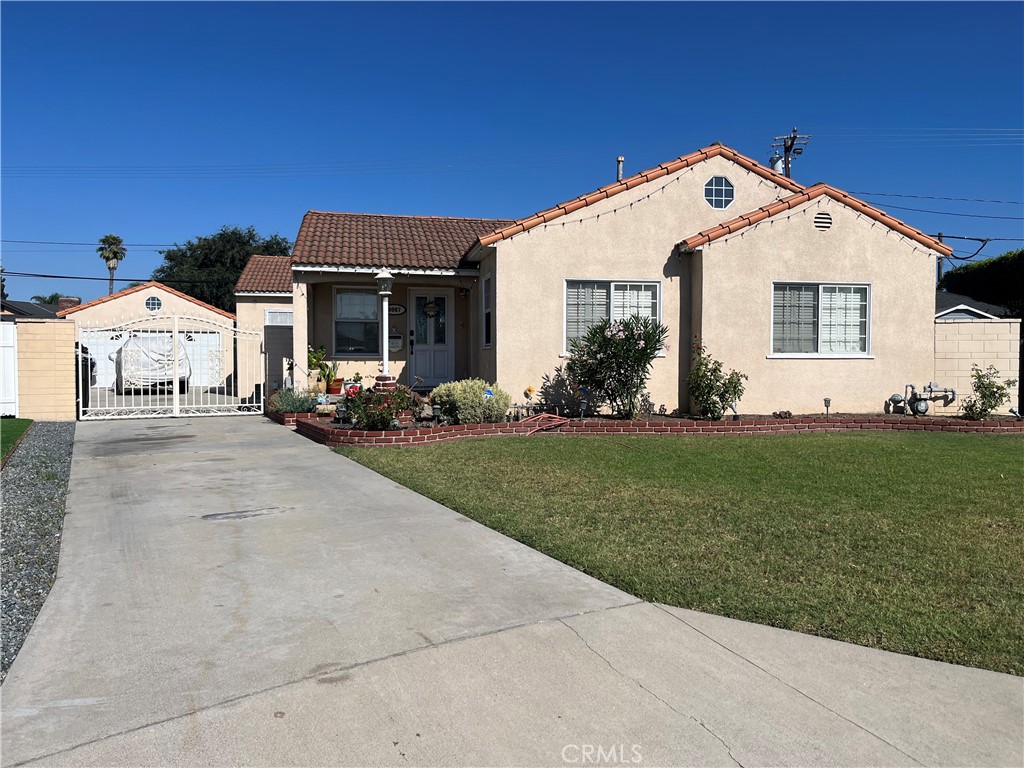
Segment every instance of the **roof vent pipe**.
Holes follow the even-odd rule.
[[[623,172],[624,156],[617,156],[617,170],[616,181],[621,181],[623,177]]]

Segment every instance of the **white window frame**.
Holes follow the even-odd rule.
[[[336,325],[338,321],[337,314],[337,296],[338,292],[347,293],[373,293],[377,298],[377,321],[379,330],[382,307],[382,303],[376,288],[368,285],[334,285],[332,292],[331,330],[332,344],[332,358],[345,360],[354,359],[367,360],[382,359],[383,355],[381,347],[382,340],[378,337],[378,348],[376,352],[369,352],[361,353],[345,351],[339,352],[337,348],[337,336]]]
[[[609,303],[613,302],[615,287],[618,285],[637,284],[649,286],[655,286],[656,293],[657,313],[656,320],[661,323],[663,308],[662,283],[660,280],[640,279],[616,279],[571,277],[563,279],[563,286],[561,299],[563,311],[562,327],[563,345],[563,351],[560,357],[567,357],[569,353],[568,325],[568,314],[567,310],[568,298],[568,284],[572,282],[609,283]],[[664,351],[657,356],[664,357]]]
[[[768,359],[873,359],[872,335],[872,284],[868,282],[844,281],[816,281],[779,279],[772,281],[769,288],[769,350]],[[822,305],[822,288],[866,288],[866,328],[865,351],[854,353],[824,353],[820,352],[794,353],[774,352],[774,300],[775,288],[779,285],[803,285],[818,287],[818,331],[817,335],[819,350],[822,338],[821,326],[822,320],[820,309]]]
[[[735,201],[736,197],[736,189],[735,185],[727,176],[721,175],[714,175],[706,181],[702,191],[705,201],[713,210],[725,210],[731,206]],[[720,200],[724,201],[724,197],[719,197],[713,194],[711,199],[708,198],[708,186],[712,184],[717,179],[722,179],[728,184],[731,192],[731,198],[724,206],[715,206],[713,200]],[[713,188],[712,192],[718,191],[718,188]]]
[[[275,309],[265,308],[264,313],[264,326],[284,327],[293,326],[294,324],[294,310],[290,309]],[[284,314],[286,313],[291,316],[291,321],[287,323],[270,323],[270,314]]]
[[[481,348],[486,349],[493,348],[495,339],[494,308],[494,282],[492,274],[487,274],[482,277],[481,282],[480,307],[481,305]],[[490,325],[491,337],[489,343],[486,336],[488,313],[490,316]],[[488,307],[486,302],[488,291],[487,286],[490,285],[490,306]]]

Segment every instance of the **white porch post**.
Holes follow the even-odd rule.
[[[306,353],[310,341],[308,337],[308,321],[307,294],[310,284],[294,282],[292,294],[293,321],[291,358],[293,362],[292,377],[292,386],[297,390],[303,390],[309,388],[308,364]]]
[[[394,281],[394,277],[385,267],[374,276],[378,286],[378,292],[382,299],[382,315],[380,323],[382,337],[381,341],[382,353],[382,372],[376,379],[375,388],[383,390],[396,389],[396,379],[390,375],[389,364],[389,299]]]
[[[383,367],[382,374],[385,378],[390,376],[389,365],[389,295],[382,293],[382,361]]]

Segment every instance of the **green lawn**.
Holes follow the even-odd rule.
[[[467,441],[408,449],[342,448],[339,452],[478,521],[641,598],[914,655],[1024,675],[1024,509],[1022,503],[1024,440],[1017,436],[871,432],[756,437],[525,437]]]
[[[32,422],[30,419],[16,419],[6,418],[0,420],[0,460],[5,459],[16,443]]]

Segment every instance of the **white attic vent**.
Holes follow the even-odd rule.
[[[820,231],[827,231],[832,225],[832,218],[830,214],[826,212],[820,212],[814,215],[813,221],[814,227]]]

